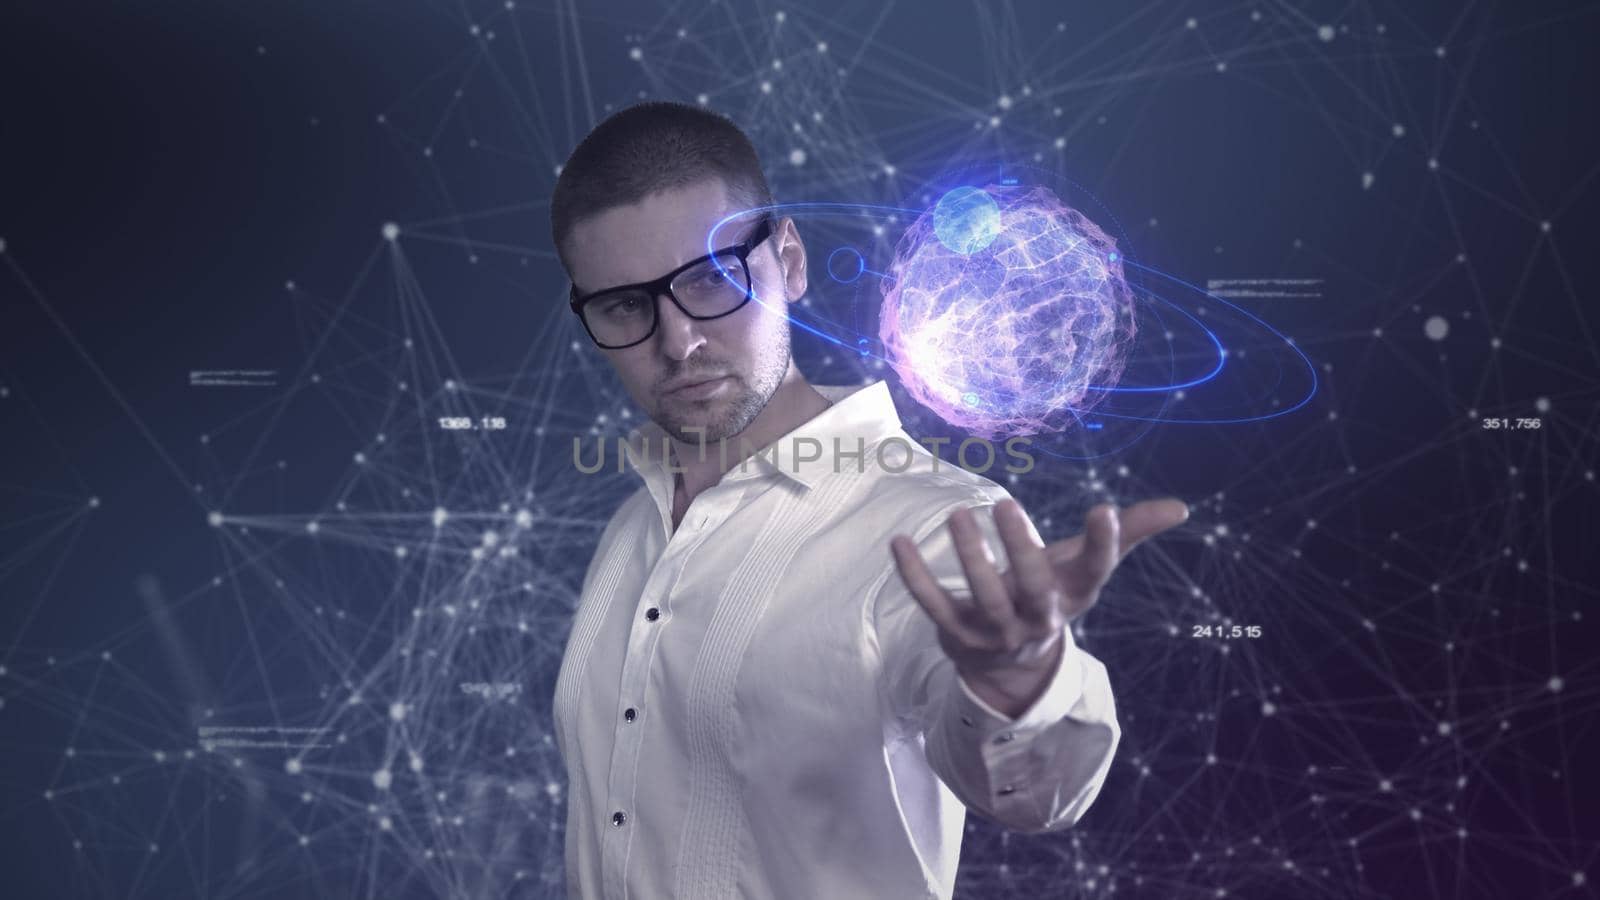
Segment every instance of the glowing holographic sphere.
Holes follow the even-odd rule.
[[[912,396],[951,424],[988,439],[1063,431],[1119,381],[1135,331],[1133,300],[1113,238],[1042,186],[991,185],[954,200],[949,193],[933,210],[923,213],[903,234],[883,286],[884,300],[879,334],[887,356]],[[982,195],[994,208],[991,216],[973,195]],[[942,230],[941,221],[967,223]],[[950,215],[954,207],[977,216]]]
[[[962,186],[951,190],[942,196],[932,212],[934,232],[944,246],[955,253],[968,255],[987,248],[998,235],[1001,227],[999,206],[991,195],[982,190],[968,186]]]

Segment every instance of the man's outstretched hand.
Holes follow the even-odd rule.
[[[972,596],[962,601],[940,587],[911,538],[896,535],[890,543],[900,578],[938,627],[939,643],[965,683],[988,704],[1014,719],[1043,694],[1063,652],[1062,628],[1096,604],[1101,590],[1123,557],[1140,542],[1188,520],[1188,506],[1175,498],[1145,501],[1123,509],[1100,503],[1087,514],[1085,532],[1046,546],[1017,500],[1007,498],[994,507],[994,517],[1010,566],[1000,573],[971,508],[952,513],[947,523]]]

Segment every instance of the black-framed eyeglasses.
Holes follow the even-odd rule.
[[[570,306],[597,345],[606,349],[620,349],[641,343],[653,335],[659,323],[658,297],[665,295],[686,315],[697,320],[717,319],[737,311],[754,297],[747,257],[773,233],[773,223],[768,217],[742,242],[697,258],[652,281],[622,285],[579,296],[574,284]]]

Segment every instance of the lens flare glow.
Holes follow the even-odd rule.
[[[913,397],[951,424],[990,439],[1063,431],[1106,395],[1121,377],[1135,332],[1133,300],[1114,239],[1043,186],[989,185],[982,190],[997,205],[999,230],[982,248],[965,253],[972,243],[958,242],[955,250],[937,233],[943,218],[936,209],[923,213],[903,234],[884,284],[880,336],[888,359]]]

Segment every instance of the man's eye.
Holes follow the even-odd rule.
[[[604,303],[600,311],[603,315],[614,318],[630,316],[642,309],[642,305],[637,297],[627,297]]]

